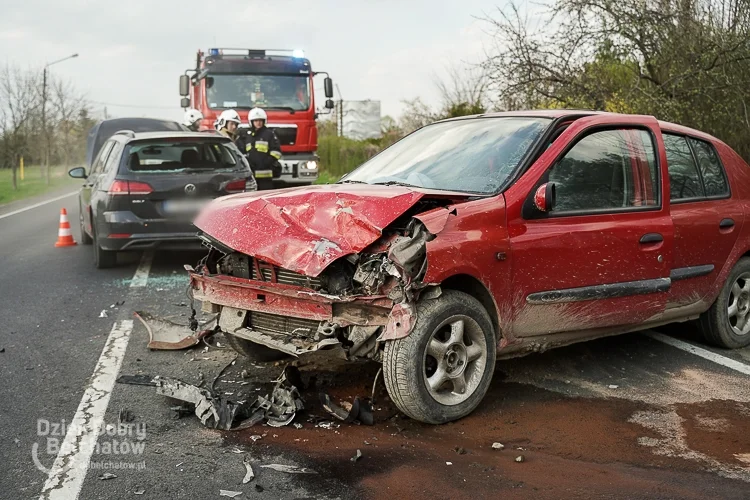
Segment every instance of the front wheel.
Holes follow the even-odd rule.
[[[492,323],[488,313],[478,301],[469,295],[459,291],[445,290],[440,297],[417,304],[417,319],[410,335],[404,338],[387,342],[384,350],[383,371],[386,387],[391,398],[399,409],[410,417],[426,423],[439,424],[459,419],[471,413],[479,404],[488,390],[494,371],[496,356],[496,343]]]
[[[706,341],[716,346],[731,349],[741,348],[750,345],[750,258],[741,258],[730,273],[725,284],[713,305],[699,319],[700,329]]]

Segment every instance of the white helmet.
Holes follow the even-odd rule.
[[[186,111],[184,117],[183,124],[188,127],[192,126],[194,123],[203,119],[203,114],[199,110],[191,108]]]
[[[220,129],[225,127],[227,122],[235,122],[239,126],[241,122],[239,114],[233,109],[229,109],[222,112],[215,123],[216,128]]]
[[[257,120],[262,120],[267,121],[267,114],[262,108],[256,107],[250,110],[248,117],[248,121],[252,124],[252,121]]]

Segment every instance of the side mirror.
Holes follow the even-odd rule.
[[[188,75],[184,74],[180,75],[179,82],[179,91],[181,96],[185,97],[189,95],[190,83],[190,79]]]
[[[331,78],[327,76],[324,80],[324,87],[325,97],[329,99],[333,98],[334,94],[333,91],[333,82]]]
[[[86,171],[84,167],[77,167],[72,169],[68,171],[69,176],[73,178],[84,179],[87,177]]]
[[[334,101],[330,99],[327,99],[325,103],[325,108],[328,109],[334,109],[335,107]]]
[[[554,207],[556,199],[556,193],[555,184],[552,182],[548,182],[538,187],[534,196],[534,206],[540,211],[545,213],[551,211]]]
[[[186,97],[182,97],[180,103],[180,107],[185,108],[189,108],[190,106],[190,99]]]

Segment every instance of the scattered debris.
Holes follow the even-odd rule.
[[[363,400],[358,397],[355,398],[353,403],[342,403],[342,406],[346,405],[351,407],[346,409],[333,403],[328,394],[321,392],[319,395],[321,403],[326,411],[337,419],[346,423],[361,423],[365,425],[374,425],[374,420],[370,403],[365,399]]]
[[[263,492],[264,490],[264,488],[259,484],[255,484],[255,490],[258,492]]]
[[[157,393],[195,405],[195,413],[203,425],[212,428],[227,430],[233,429],[240,430],[265,421],[269,426],[278,427],[290,424],[294,420],[296,413],[305,407],[296,387],[287,381],[285,369],[270,395],[258,396],[253,402],[245,401],[231,402],[214,391],[214,386],[221,373],[214,380],[210,390],[192,385],[177,379],[165,377],[156,379]]]
[[[130,411],[125,409],[126,408],[122,408],[119,413],[118,416],[118,424],[122,425],[123,424],[127,424],[135,420],[135,416]]]
[[[223,496],[233,498],[237,497],[243,494],[239,491],[224,490],[220,489],[220,496]]]
[[[0,353],[4,353],[5,352],[5,348],[0,348]]]
[[[139,489],[141,490],[136,490],[132,492],[136,495],[144,495],[145,493],[145,489]]]
[[[449,466],[453,465],[452,462],[448,461],[446,461],[446,465]]]
[[[498,450],[502,450],[506,447],[504,445],[498,442],[494,442],[492,445],[492,449]]]
[[[295,423],[293,424],[296,429],[302,429],[303,427],[303,425],[299,423]]]
[[[14,442],[18,448],[19,446],[20,448],[20,443],[21,443],[20,439],[16,438],[15,437]]]
[[[241,375],[242,378],[245,379],[250,378],[250,376],[247,370],[242,370]]]
[[[99,478],[97,479],[104,480],[108,480],[113,479],[118,477],[115,474],[107,472],[106,472],[97,477]]]
[[[246,484],[254,479],[255,475],[250,462],[249,461],[249,455],[246,455],[243,460],[243,464],[244,464],[246,469],[246,473],[243,479],[242,484]]]
[[[232,453],[239,454],[244,454],[245,452],[245,451],[237,447],[234,447],[231,451]]]
[[[519,455],[519,456],[515,458],[515,462],[520,463],[524,462],[525,460],[525,459],[524,455]]]
[[[356,455],[349,459],[353,462],[357,462],[363,455],[360,449],[357,449],[356,451]]]
[[[365,445],[371,445],[369,444],[371,443],[366,440],[363,441]]]
[[[467,453],[465,449],[462,447],[457,446],[453,448],[455,452],[460,455],[463,455]]]
[[[158,377],[142,374],[136,375],[123,375],[119,376],[116,380],[117,383],[135,385],[157,386],[156,381]]]
[[[609,389],[618,389],[619,387],[620,386],[616,385],[613,384],[608,386]]]
[[[252,435],[251,434],[250,439],[254,442],[262,438],[262,436],[258,435]]]
[[[314,470],[306,468],[291,465],[275,464],[270,464],[266,465],[261,465],[260,468],[268,468],[277,471],[286,473],[297,474],[318,474]]]
[[[107,312],[106,310],[102,310],[100,313],[99,318],[107,318],[108,316]]]
[[[147,348],[155,350],[178,350],[187,348],[198,344],[203,339],[214,334],[216,329],[206,329],[196,332],[191,331],[190,326],[178,324],[166,319],[162,319],[154,316],[147,312],[135,311],[134,314],[145,326],[149,334],[149,342]],[[198,326],[204,326],[215,321],[215,317],[202,324]]]

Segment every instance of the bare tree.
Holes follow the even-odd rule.
[[[13,188],[17,190],[17,169],[21,156],[28,150],[30,141],[31,123],[39,105],[37,89],[38,79],[32,72],[24,71],[18,67],[6,64],[0,71],[0,127],[1,160],[4,167],[10,166],[12,173]]]
[[[486,66],[479,65],[459,64],[454,63],[446,67],[444,77],[434,77],[434,83],[441,96],[442,115],[446,117],[460,116],[485,112],[489,107],[489,100],[488,91],[490,83]]]
[[[81,111],[86,108],[87,104],[84,96],[77,93],[72,83],[59,80],[54,80],[51,86],[51,101],[53,114],[51,121],[53,129],[51,140],[53,151],[58,154],[54,155],[66,166],[70,165],[73,152],[76,148],[74,137]]]

